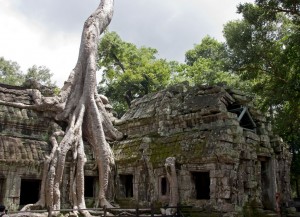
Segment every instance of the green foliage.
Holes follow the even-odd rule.
[[[15,62],[6,60],[2,57],[0,57],[0,83],[3,83],[11,85],[21,85],[24,81],[24,76],[20,70],[20,66]]]
[[[143,47],[139,48],[131,43],[125,42],[114,32],[107,32],[103,37],[99,46],[99,66],[103,73],[102,80],[99,87],[99,92],[103,93],[111,99],[115,110],[120,116],[124,113],[133,99],[140,97],[151,92],[157,91],[171,85],[182,82],[187,81],[192,85],[201,84],[213,85],[218,84],[236,87],[246,90],[250,88],[247,82],[242,82],[238,75],[228,71],[228,65],[229,61],[227,52],[226,45],[208,36],[204,38],[201,42],[192,49],[186,52],[186,64],[182,64],[175,61],[168,62],[165,60],[156,58],[157,53],[156,49]]]
[[[199,84],[214,85],[218,84],[221,85],[225,85],[242,89],[246,90],[247,85],[240,80],[239,76],[230,72],[228,66],[229,61],[226,46],[226,44],[219,42],[213,38],[207,36],[202,39],[200,43],[195,45],[193,49],[187,51],[185,55],[186,59],[186,65],[181,65],[177,68],[178,74],[177,79],[182,78],[179,80],[187,80],[191,85]]]
[[[289,16],[290,16],[290,18],[297,22],[299,21],[300,11],[300,5],[299,1],[295,0],[256,0],[256,4],[260,7],[264,9],[265,13],[269,15],[270,16],[275,16],[279,13],[284,13]]]
[[[2,57],[0,57],[0,83],[2,83],[12,85],[21,86],[32,87],[29,85],[32,85],[32,81],[39,84],[54,88],[54,90],[57,94],[59,91],[57,87],[56,87],[54,82],[51,81],[52,75],[54,74],[50,73],[50,70],[44,66],[37,66],[35,65],[28,69],[26,74],[25,74],[21,71],[20,70],[20,66],[15,62],[6,60]]]
[[[214,39],[209,36],[205,36],[202,40],[200,44],[196,44],[193,49],[187,51],[185,55],[185,61],[187,65],[191,66],[200,58],[212,60],[212,62],[215,62],[215,67],[218,69],[223,68],[225,64],[227,56],[225,43],[221,43]]]
[[[300,91],[300,75],[299,71],[300,67],[300,43],[299,26],[292,22],[289,16],[279,13],[275,17],[270,15],[262,8],[256,5],[248,4],[239,6],[239,10],[243,13],[244,19],[240,21],[233,21],[227,24],[224,29],[224,35],[230,49],[230,55],[232,70],[237,72],[243,79],[254,82],[254,91],[264,98],[265,109],[271,106],[283,105],[287,101],[293,101],[300,98],[299,89]]]
[[[39,66],[33,65],[32,67],[28,69],[27,73],[25,76],[25,80],[34,80],[39,83],[43,85],[51,87],[51,86],[55,86],[55,82],[54,84],[51,80],[51,78],[53,75],[47,67],[43,66]]]
[[[163,59],[156,58],[157,50],[152,48],[144,47],[139,48],[135,45],[131,43],[123,41],[117,33],[113,32],[107,32],[103,37],[100,43],[98,52],[99,56],[99,66],[101,70],[103,70],[102,80],[100,83],[99,91],[103,93],[111,99],[118,113],[123,113],[132,100],[154,91],[157,91],[166,87],[169,83],[171,74],[172,64]]]

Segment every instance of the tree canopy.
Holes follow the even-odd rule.
[[[33,80],[38,83],[49,87],[55,87],[55,83],[51,80],[53,75],[47,67],[43,66],[38,66],[34,65],[28,69],[26,73],[23,73],[20,69],[20,67],[18,63],[13,61],[7,60],[3,57],[0,57],[0,83],[2,83],[11,85],[24,86],[28,86],[28,80]]]
[[[244,19],[240,21],[233,21],[227,24],[224,29],[224,33],[230,50],[231,69],[241,75],[243,79],[255,82],[254,91],[258,93],[264,98],[266,106],[283,104],[286,101],[293,101],[295,97],[299,99],[299,50],[299,40],[297,27],[288,17],[281,13],[276,15],[276,17],[271,17],[259,5],[246,4],[239,6],[239,11],[243,13]]]
[[[100,88],[104,93],[107,96],[111,99],[117,111],[123,113],[130,104],[133,99],[140,97],[151,92],[157,91],[166,87],[169,83],[172,70],[171,63],[170,63],[164,59],[156,58],[157,50],[149,47],[141,47],[139,48],[135,45],[131,43],[123,41],[117,33],[113,32],[106,32],[103,37],[98,48],[98,56],[99,60],[98,63],[99,67],[102,71],[102,80],[100,83]]]
[[[53,75],[47,67],[43,66],[39,66],[33,65],[32,67],[28,69],[27,73],[25,75],[25,80],[27,80],[31,79],[35,80],[41,84],[43,85],[50,86],[55,86],[55,81],[54,83],[51,79]]]
[[[186,57],[185,63],[179,63],[175,61],[166,61],[165,59],[157,58],[157,50],[149,47],[138,47],[132,43],[123,41],[117,33],[113,32],[106,32],[100,42],[98,49],[98,66],[102,74],[102,79],[99,86],[99,92],[103,93],[111,99],[113,105],[119,116],[123,114],[130,105],[130,102],[134,99],[143,96],[148,93],[157,91],[166,87],[171,84],[187,81],[192,85],[199,84],[213,85],[218,84],[241,88],[245,90],[249,88],[248,83],[241,81],[238,75],[231,72],[228,66],[229,62],[226,44],[219,42],[212,37],[206,36],[200,43],[195,45],[193,49],[187,51],[185,55]]]
[[[0,57],[0,83],[3,83],[11,85],[21,85],[24,81],[24,76],[22,72],[20,70],[20,66],[15,62],[7,60],[4,59],[4,57]]]
[[[246,83],[242,82],[238,75],[231,72],[228,66],[229,60],[226,44],[219,42],[215,39],[209,36],[205,36],[199,44],[195,44],[193,49],[189,50],[185,53],[185,64],[181,64],[178,70],[178,75],[177,75],[180,79],[176,78],[179,80],[189,81],[191,85],[199,84],[212,85],[225,85],[233,87],[237,87],[241,89],[246,89],[247,86]]]

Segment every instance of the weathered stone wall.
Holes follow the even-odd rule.
[[[250,98],[238,91],[230,90],[219,87],[192,87],[182,84],[146,96],[133,102],[130,110],[116,124],[118,129],[127,135],[127,139],[112,144],[116,159],[116,166],[112,174],[108,193],[111,200],[115,198],[120,205],[132,207],[136,203],[147,206],[154,202],[164,206],[170,202],[169,193],[170,187],[166,182],[165,160],[169,157],[176,157],[176,163],[179,198],[180,203],[195,206],[204,211],[209,210],[234,214],[239,213],[247,206],[274,209],[275,203],[275,193],[279,192],[285,202],[290,199],[289,169],[291,161],[291,157],[286,145],[280,138],[273,134],[271,126],[263,115],[254,108]],[[8,102],[21,102],[27,105],[32,105],[33,101],[30,90],[26,89],[0,85],[0,200],[12,210],[19,208],[22,180],[41,180],[43,164],[45,157],[51,150],[49,139],[50,135],[60,127],[47,113],[37,112],[31,109],[22,109],[11,106]],[[69,187],[69,172],[72,168],[72,156],[67,154],[67,163],[62,185],[62,207],[69,207],[68,201]],[[92,152],[86,144],[87,163],[85,167],[85,175],[96,179],[90,184],[97,193],[97,171],[94,167]],[[94,199],[88,197],[88,207],[93,205]],[[239,120],[240,112],[245,112],[245,117]]]
[[[125,197],[120,194],[118,198],[123,202],[127,200],[142,204],[156,202],[164,204],[168,202],[168,195],[161,195],[161,178],[166,176],[166,172],[163,166],[167,157],[175,157],[177,161],[177,173],[178,177],[180,201],[184,204],[194,205],[206,209],[234,213],[242,212],[243,207],[250,205],[274,210],[276,192],[280,192],[285,200],[290,200],[289,170],[291,157],[285,144],[272,133],[271,127],[264,116],[254,108],[250,98],[238,91],[229,90],[219,87],[212,87],[177,85],[166,90],[146,96],[133,102],[131,107],[118,124],[117,128],[128,136],[126,140],[114,144],[114,148],[118,170],[118,174],[133,174],[133,197]],[[196,194],[201,194],[197,188],[192,174],[204,174],[209,172],[209,198],[198,200]],[[240,108],[245,111],[246,116],[239,120],[239,114],[233,112],[236,107]],[[243,125],[254,125],[248,128]]]
[[[29,109],[21,109],[7,105],[7,103],[22,103],[26,105],[31,105],[33,101],[27,90],[22,88],[7,86],[9,85],[1,85],[0,88],[0,175],[1,185],[0,200],[11,210],[15,210],[19,208],[21,189],[21,179],[41,180],[43,164],[45,157],[50,151],[50,146],[48,142],[49,135],[56,125],[53,121],[42,114]]]
[[[56,122],[50,114],[45,112],[39,112],[30,108],[17,108],[9,103],[21,103],[30,106],[34,104],[32,96],[32,89],[28,89],[24,88],[0,84],[0,202],[6,205],[9,210],[16,210],[20,208],[20,203],[22,199],[22,180],[34,182],[33,187],[38,191],[42,176],[44,161],[46,157],[51,151],[52,146],[49,140],[52,133],[62,128],[59,124],[64,125]],[[69,173],[73,165],[72,155],[68,154],[66,162],[65,173],[62,180],[62,187],[61,191],[62,197],[62,208],[70,208],[69,199],[69,193],[70,181]],[[95,178],[94,182],[88,184],[97,192],[97,171],[95,168],[93,155],[88,143],[85,147],[87,162],[85,166],[85,174],[86,176]],[[94,198],[87,198],[88,206],[93,206]],[[37,202],[37,200],[32,202]]]

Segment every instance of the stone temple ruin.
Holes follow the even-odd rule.
[[[191,87],[184,84],[179,84],[159,92],[150,94],[142,98],[133,101],[130,109],[121,119],[115,121],[115,127],[126,135],[126,139],[111,144],[113,148],[116,160],[116,167],[113,172],[109,188],[108,196],[122,207],[149,206],[153,204],[160,206],[170,205],[175,192],[176,198],[174,202],[195,207],[200,212],[216,213],[220,212],[240,216],[252,209],[261,209],[274,210],[276,206],[275,194],[280,193],[282,202],[289,201],[291,196],[289,171],[291,162],[291,156],[287,147],[278,136],[274,135],[270,125],[264,115],[254,108],[251,98],[239,91],[216,86],[212,87],[202,86]],[[46,114],[28,109],[21,109],[9,106],[9,102],[21,102],[28,105],[33,103],[30,93],[27,89],[5,85],[0,85],[0,203],[4,203],[10,210],[16,210],[23,205],[36,202],[39,195],[44,159],[50,150],[49,136],[57,128],[64,128],[63,123],[57,123]],[[98,181],[97,174],[92,161],[93,157],[86,144],[88,160],[85,167],[85,196],[87,200],[87,205],[92,208]],[[71,167],[67,165],[62,185],[62,201],[63,207],[69,207],[68,200],[69,184],[68,171]],[[175,175],[176,183],[171,183],[167,172],[169,167],[165,164],[171,157],[174,161]]]

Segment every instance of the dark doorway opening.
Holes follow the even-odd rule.
[[[262,202],[265,209],[272,209],[272,203],[270,199],[272,197],[270,197],[272,193],[271,192],[270,176],[269,172],[270,168],[270,161],[267,159],[262,159],[261,164],[261,180],[262,198]],[[275,193],[274,194],[275,196]]]
[[[166,177],[162,177],[161,180],[161,184],[160,182],[161,186],[161,195],[163,196],[167,195],[168,189],[167,178]]]
[[[5,191],[5,180],[6,179],[2,178],[0,180],[0,204],[3,204],[4,195]]]
[[[94,187],[95,177],[91,176],[85,176],[84,179],[84,196],[87,197],[94,197]]]
[[[210,181],[209,172],[193,172],[192,175],[192,179],[194,183],[195,191],[195,195],[196,199],[200,200],[203,199],[210,199]]]
[[[133,175],[120,175],[120,189],[124,197],[129,198],[129,197],[133,197]]]
[[[21,182],[21,186],[20,201],[20,205],[23,205],[35,203],[38,201],[39,197],[41,182],[41,180],[22,179]]]

